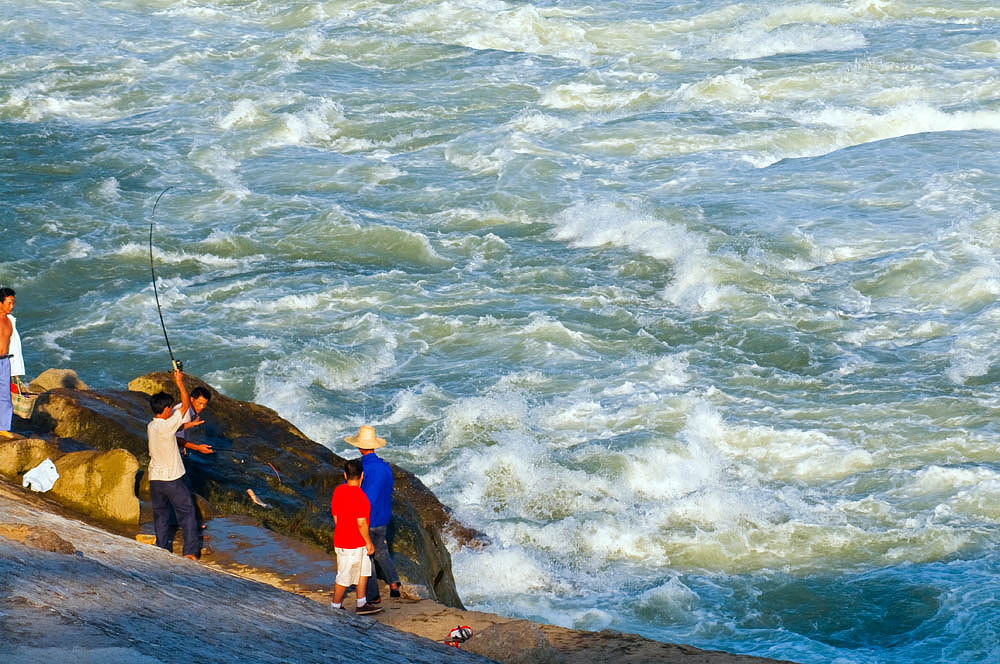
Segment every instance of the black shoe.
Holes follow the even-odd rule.
[[[377,598],[372,600],[367,600],[366,605],[382,606],[381,605],[382,601],[381,598]]]
[[[397,586],[397,588],[390,588],[390,597],[393,598],[400,598],[401,596],[400,590]]]
[[[355,613],[358,615],[369,615],[381,612],[383,610],[381,606],[373,605],[370,603],[366,603],[365,605],[356,609]]]

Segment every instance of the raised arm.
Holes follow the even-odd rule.
[[[181,404],[180,412],[182,416],[185,416],[190,409],[190,397],[183,380],[183,373],[175,367],[173,374],[174,380],[180,394]]]

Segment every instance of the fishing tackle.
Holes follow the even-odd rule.
[[[162,313],[162,309],[158,297],[153,255],[153,230],[154,224],[152,220],[155,215],[155,209],[160,199],[168,190],[173,188],[173,186],[168,186],[160,192],[155,201],[150,218],[149,243],[149,255],[152,283],[154,290],[154,296],[161,326],[171,361],[172,367],[179,371],[183,371],[183,364],[181,360],[175,359],[169,340]]]

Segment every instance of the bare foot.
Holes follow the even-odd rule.
[[[187,554],[183,557],[197,562],[198,562],[198,558],[195,555],[191,554]]]

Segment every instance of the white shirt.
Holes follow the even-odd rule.
[[[16,326],[16,319],[12,314],[7,314],[12,326],[12,333],[10,338],[8,353],[14,356],[10,358],[11,376],[21,376],[25,374],[25,370],[23,358],[21,341]]]
[[[169,418],[154,418],[147,426],[147,430],[150,460],[149,465],[149,479],[157,481],[169,481],[178,479],[186,473],[179,451],[175,434],[182,424],[182,416],[179,409],[172,412]]]

